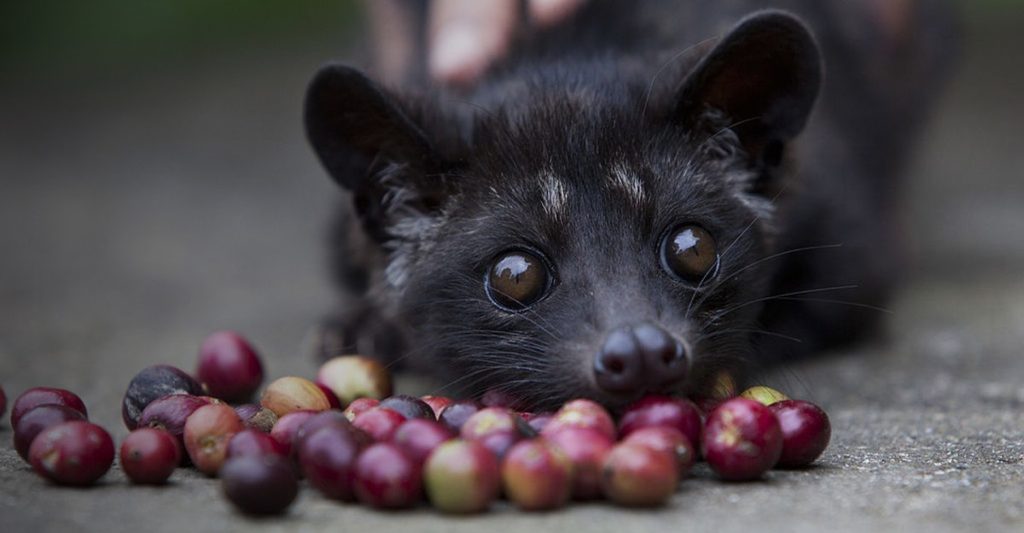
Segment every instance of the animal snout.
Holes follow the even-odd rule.
[[[660,327],[648,322],[636,325],[620,327],[610,332],[594,359],[595,381],[600,388],[611,393],[632,393],[663,389],[685,379],[688,369],[687,353],[684,344]]]

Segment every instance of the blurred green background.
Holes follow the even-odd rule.
[[[286,47],[318,45],[333,46],[340,50],[350,44],[360,16],[361,4],[355,1],[299,0],[159,0],[150,1],[108,0],[71,1],[62,0],[36,0],[21,2],[4,2],[0,10],[0,63],[5,64],[4,75],[43,77],[89,75],[88,80],[99,81],[129,73],[195,65],[217,55],[269,51]]]

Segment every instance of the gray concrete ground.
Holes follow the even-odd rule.
[[[913,236],[914,274],[891,309],[891,334],[884,342],[788,369],[768,381],[824,405],[834,420],[833,444],[815,469],[799,472],[772,472],[763,483],[723,484],[700,468],[664,510],[626,511],[602,504],[579,505],[551,514],[524,515],[499,504],[494,513],[472,518],[447,518],[426,510],[391,515],[330,502],[307,489],[288,517],[258,522],[233,514],[219,495],[218,482],[181,470],[166,488],[131,488],[116,466],[99,486],[84,491],[54,487],[35,477],[13,452],[6,420],[0,424],[0,530],[5,532],[239,530],[320,531],[637,531],[662,530],[769,531],[1008,531],[1024,527],[1024,219],[1024,153],[1020,149],[1024,89],[1014,33],[1024,18],[972,22],[964,65],[924,145],[911,187],[907,220]],[[329,53],[323,47],[270,57],[215,60],[182,76],[171,72],[99,90],[25,84],[3,87],[0,104],[0,380],[10,397],[33,385],[63,386],[82,394],[95,420],[123,438],[118,402],[130,376],[147,363],[166,362],[191,367],[199,340],[212,329],[236,328],[250,335],[266,355],[270,375],[313,373],[313,363],[300,355],[303,335],[331,299],[322,271],[320,242],[333,191],[302,141],[298,119],[299,94],[314,66]],[[431,385],[405,380],[406,391],[428,390]]]

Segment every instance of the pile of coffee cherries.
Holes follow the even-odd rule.
[[[170,365],[155,365],[142,370],[131,381],[123,398],[122,419],[131,432],[120,444],[120,465],[132,483],[163,484],[178,467],[190,466],[207,475],[220,478],[225,496],[239,510],[250,515],[284,513],[298,495],[302,479],[326,498],[384,509],[410,509],[426,501],[444,513],[479,513],[502,496],[522,510],[548,510],[565,506],[569,501],[605,499],[622,506],[658,506],[667,501],[700,458],[723,480],[754,480],[773,468],[801,468],[818,459],[830,440],[828,415],[810,402],[792,400],[768,387],[754,387],[735,397],[700,400],[701,408],[690,399],[649,395],[623,410],[617,422],[601,405],[586,399],[573,400],[551,413],[516,412],[500,394],[487,394],[479,401],[457,401],[446,397],[393,395],[390,373],[375,360],[360,356],[340,356],[322,365],[315,380],[292,376],[277,379],[264,388],[257,403],[249,403],[263,382],[263,367],[250,342],[234,332],[218,332],[202,343],[195,377]],[[61,485],[89,485],[103,476],[115,460],[114,442],[106,430],[89,422],[85,405],[77,395],[59,388],[31,388],[15,400],[11,416],[16,450],[42,476]],[[0,389],[0,415],[6,404]]]

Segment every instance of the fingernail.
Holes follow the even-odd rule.
[[[543,27],[550,26],[559,22],[567,18],[578,9],[583,4],[584,0],[530,0],[529,7],[530,16],[537,24]]]
[[[444,29],[438,36],[431,51],[430,64],[431,73],[434,78],[448,83],[467,83],[473,81],[482,71],[487,59],[486,52],[478,32],[469,27],[459,26]]]

